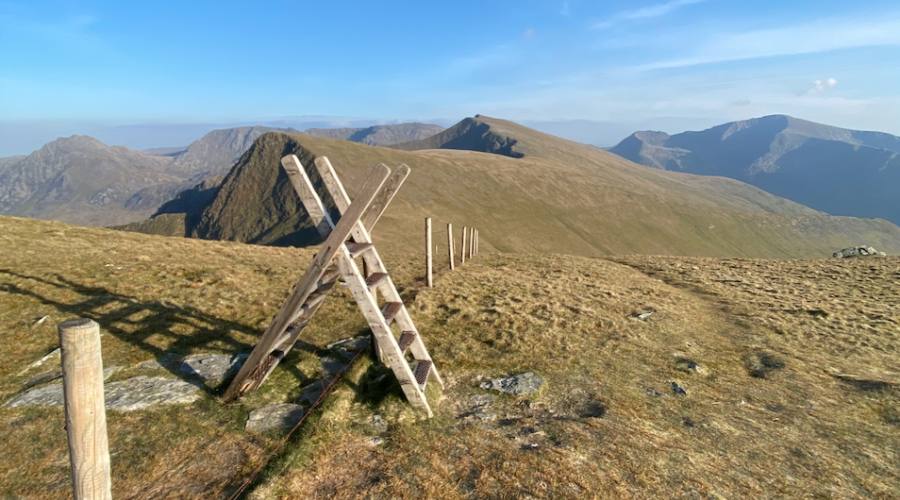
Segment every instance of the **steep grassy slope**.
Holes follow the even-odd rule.
[[[553,255],[480,255],[454,271],[439,272],[433,289],[422,288],[419,255],[386,254],[387,264],[448,386],[442,395],[431,395],[436,417],[426,421],[410,410],[390,373],[364,356],[268,465],[245,498],[399,498],[469,499],[484,498],[897,498],[900,494],[900,366],[896,360],[900,343],[900,258],[785,260],[623,257],[612,260]],[[109,382],[137,375],[184,377],[178,368],[144,369],[139,363],[173,354],[248,352],[316,251],[159,237],[0,216],[0,339],[6,347],[0,374],[1,402],[23,391],[27,380],[56,366],[28,367],[57,343],[56,323],[72,317],[92,317],[101,325],[103,358],[107,366],[124,366]],[[252,435],[243,429],[249,411],[267,404],[296,402],[300,387],[322,376],[320,360],[330,342],[365,331],[364,322],[345,288],[337,286],[292,351],[262,388],[227,406],[217,401],[223,387],[210,384],[198,403],[108,414],[114,499],[228,498],[284,436],[282,432]],[[62,408],[0,408],[0,461],[0,490],[9,497],[42,500],[68,497],[71,491]],[[539,392],[526,396],[494,395],[478,387],[483,380],[528,371],[546,380]],[[687,393],[675,394],[672,381]],[[644,321],[634,315],[652,312]]]
[[[685,255],[779,257],[824,256],[856,242],[864,242],[889,252],[900,252],[900,228],[884,221],[831,217],[737,181],[669,172],[639,166],[596,148],[564,140],[505,121],[480,117],[466,120],[431,139],[400,146],[408,148],[462,146],[489,150],[499,154],[450,149],[411,151],[371,147],[342,141],[288,134],[264,134],[230,172],[214,200],[203,210],[198,223],[187,228],[187,233],[196,237],[281,245],[302,245],[319,241],[279,164],[282,155],[296,153],[308,167],[316,156],[329,156],[353,196],[371,165],[382,162],[390,166],[409,164],[412,173],[375,232],[376,241],[390,249],[417,250],[423,217],[433,217],[437,229],[436,242],[445,249],[440,231],[445,223],[479,228],[483,249],[507,252],[560,252],[590,256],[633,253]]]
[[[781,115],[775,115],[749,120],[724,124],[699,132],[686,132],[672,136],[659,132],[637,132],[609,150],[632,161],[657,168],[706,175],[719,175],[743,181],[777,195],[834,215],[883,218],[900,224],[900,197],[895,196],[900,183],[900,138],[889,134],[842,129]]]

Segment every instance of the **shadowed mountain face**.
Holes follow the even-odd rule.
[[[201,210],[197,206],[185,213],[183,233],[193,237],[279,245],[310,245],[320,241],[279,162],[284,155],[297,154],[314,182],[319,182],[313,162],[317,156],[329,157],[351,196],[358,190],[373,164],[410,165],[412,172],[374,232],[376,242],[387,251],[419,251],[422,219],[431,216],[439,229],[449,222],[456,227],[478,227],[482,251],[560,253],[592,256],[633,253],[706,256],[823,257],[860,240],[889,252],[900,252],[900,228],[885,221],[829,216],[735,180],[670,172],[637,165],[598,148],[560,139],[507,121],[478,117],[467,119],[433,137],[389,149],[300,134],[267,133],[259,138],[229,173],[214,196]],[[170,231],[179,214],[165,214],[158,224]],[[132,230],[151,232],[153,218],[142,227],[130,226]],[[434,241],[446,242],[446,235]]]
[[[656,168],[706,175],[724,176],[743,181],[777,195],[834,215],[887,219],[900,224],[900,197],[895,195],[900,185],[900,138],[886,133],[857,131],[828,126],[780,115],[774,115],[751,120],[729,123],[698,132],[687,132],[671,136],[661,132],[637,132],[609,150],[632,161]]]
[[[315,128],[307,129],[303,133],[312,136],[347,140],[353,142],[375,146],[387,146],[426,138],[442,132],[444,128],[438,125],[418,123],[403,123],[405,124],[371,126],[366,128],[339,128],[333,129]]]

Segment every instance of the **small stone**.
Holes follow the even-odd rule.
[[[687,364],[688,371],[689,370],[691,370],[699,374],[702,374],[703,372],[701,368],[697,363],[692,362]]]
[[[676,395],[682,395],[687,396],[687,392],[675,382],[671,382],[671,383],[673,391]]]
[[[370,447],[374,447],[382,445],[384,443],[384,439],[380,437],[373,437],[369,439],[368,444]]]
[[[495,390],[509,394],[520,395],[530,394],[538,390],[543,384],[543,379],[532,372],[528,372],[501,379],[493,379],[481,384],[480,387],[489,390]]]
[[[385,432],[388,430],[388,426],[381,415],[374,415],[372,418],[372,424],[375,429],[379,432]]]
[[[496,420],[497,416],[495,413],[480,410],[473,413],[472,415],[479,420],[484,423],[488,423]]]
[[[259,408],[251,412],[247,421],[245,428],[248,432],[263,432],[278,429],[292,428],[303,418],[305,411],[301,406],[294,404],[277,404]]]
[[[642,313],[635,315],[636,318],[640,320],[646,320],[651,316],[653,315],[653,312],[645,312],[647,313]]]
[[[240,354],[231,356],[222,354],[199,354],[186,357],[183,361],[180,368],[182,372],[197,376],[205,380],[221,380],[225,378],[230,374],[237,371],[248,356],[247,354]]]
[[[660,397],[666,397],[666,394],[663,393],[654,389],[645,387],[642,387],[647,393],[653,396]]]

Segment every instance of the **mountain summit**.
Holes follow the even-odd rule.
[[[707,175],[723,176],[749,183],[771,193],[830,214],[872,218],[884,218],[900,225],[900,197],[895,196],[900,183],[900,138],[886,133],[849,130],[816,123],[782,115],[774,115],[743,121],[731,122],[698,132],[686,132],[670,136],[662,132],[643,131],[634,133],[609,151],[635,162],[660,169]]]

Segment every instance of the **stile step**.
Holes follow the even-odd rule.
[[[367,277],[365,281],[367,287],[369,291],[371,291],[383,283],[389,276],[387,273],[382,273],[376,272]]]
[[[432,367],[432,360],[418,360],[414,372],[415,379],[422,390],[425,386]]]
[[[338,267],[333,265],[325,269],[324,273],[320,279],[320,282],[324,284],[332,281],[339,273]]]
[[[354,259],[360,255],[373,248],[373,243],[351,243],[349,242],[344,244],[350,254],[351,259]]]
[[[389,325],[401,310],[404,305],[400,302],[388,302],[383,305],[382,312],[383,316],[387,324]]]
[[[327,291],[313,293],[313,294],[309,296],[305,302],[303,307],[310,308],[314,307],[323,301],[324,301],[327,296]]]
[[[407,349],[411,346],[415,339],[418,334],[414,331],[403,331],[398,341],[398,345],[401,351],[401,352],[405,353]]]

